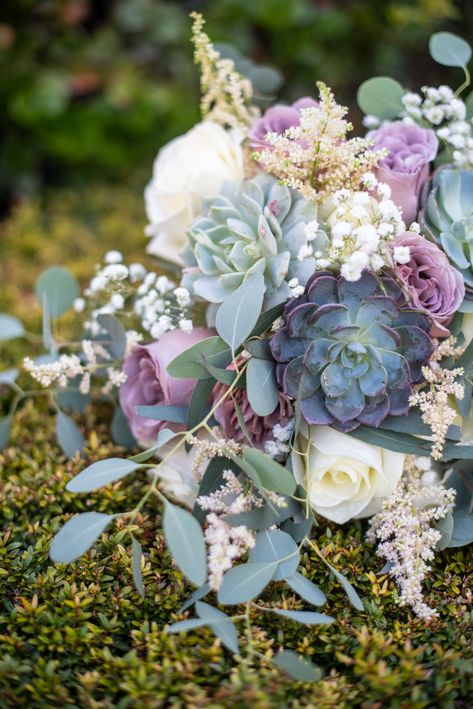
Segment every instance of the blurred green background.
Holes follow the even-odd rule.
[[[197,9],[205,14],[209,33],[215,41],[230,45],[255,62],[273,65],[286,79],[278,89],[274,75],[270,83],[273,94],[285,100],[311,92],[317,78],[329,83],[343,102],[353,105],[357,85],[370,75],[388,73],[414,88],[422,83],[448,81],[452,76],[428,58],[427,43],[430,33],[440,28],[454,31],[471,40],[473,33],[472,0],[48,0],[1,0],[0,9],[0,214],[4,214],[24,196],[42,194],[51,187],[115,181],[141,187],[147,179],[155,153],[162,144],[188,128],[198,119],[198,74],[192,63],[189,11]]]

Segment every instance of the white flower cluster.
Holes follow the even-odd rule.
[[[189,291],[185,288],[178,286],[165,276],[158,276],[150,271],[145,277],[143,283],[139,286],[134,304],[134,312],[140,319],[143,329],[151,334],[153,338],[158,339],[164,332],[178,328],[186,332],[192,332],[193,324],[187,309],[193,304]]]
[[[405,224],[402,219],[401,211],[390,198],[391,191],[389,186],[379,182],[373,173],[369,172],[361,176],[364,189],[358,190],[340,189],[327,199],[322,208],[329,234],[330,244],[327,257],[317,259],[317,268],[321,269],[337,267],[344,278],[349,281],[358,281],[363,270],[368,268],[377,273],[384,267],[392,265],[392,252],[390,244],[395,236],[405,231]]]
[[[35,381],[39,382],[44,387],[48,387],[56,382],[62,389],[68,386],[69,380],[84,374],[84,369],[80,359],[77,355],[69,355],[63,354],[56,360],[52,362],[44,362],[36,363],[32,358],[28,357],[24,358],[23,365],[25,369]]]
[[[223,515],[238,514],[262,505],[262,500],[251,494],[246,494],[242,485],[231,470],[227,470],[222,473],[226,483],[216,491],[207,496],[201,496],[196,499],[201,509],[207,511],[205,537],[209,548],[208,553],[209,585],[213,590],[217,590],[220,586],[224,573],[231,568],[235,560],[239,559],[248,549],[254,546],[255,540],[254,532],[242,525],[238,526],[232,526],[225,521]]]
[[[422,584],[430,569],[429,562],[433,560],[436,547],[441,537],[440,532],[433,528],[434,524],[452,510],[455,498],[455,490],[447,489],[441,484],[429,458],[408,458],[403,478],[393,494],[384,502],[382,510],[371,519],[368,539],[373,542],[378,541],[377,555],[385,559],[390,565],[390,573],[395,579],[400,589],[400,606],[409,605],[418,617],[428,620],[437,615],[436,611],[425,603],[422,591]]]
[[[274,459],[279,460],[284,460],[290,452],[290,448],[289,441],[292,435],[294,428],[294,419],[292,419],[283,426],[276,424],[272,431],[273,440],[266,441],[265,446],[265,452]]]
[[[472,122],[467,117],[467,109],[464,101],[457,97],[449,86],[442,85],[437,88],[425,86],[421,88],[421,93],[406,93],[402,100],[407,118],[424,126],[428,124],[436,133],[439,139],[445,143],[451,152],[454,165],[461,168],[471,168],[473,164],[473,139]]]

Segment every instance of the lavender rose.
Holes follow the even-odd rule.
[[[304,108],[311,108],[318,105],[316,101],[309,97],[304,97],[289,106],[278,104],[266,110],[262,117],[254,122],[249,132],[250,145],[255,150],[262,150],[269,149],[270,145],[264,140],[267,133],[275,132],[281,134],[285,132],[288,128],[299,125],[300,121],[300,111]]]
[[[287,425],[293,414],[293,407],[291,401],[284,393],[280,392],[278,406],[272,414],[262,417],[255,414],[249,403],[246,390],[241,388],[236,388],[233,393],[233,397],[240,409],[249,435],[254,446],[263,450],[266,442],[272,440],[272,431],[277,422],[282,426]],[[233,439],[238,442],[245,442],[246,438],[239,424],[235,406],[230,396],[217,408],[214,415],[225,437]],[[217,403],[229,388],[223,384],[216,384],[213,393],[213,406]]]
[[[395,256],[402,253],[407,247],[409,250],[408,261],[396,264],[396,271],[398,279],[409,293],[411,301],[415,307],[428,313],[431,317],[434,324],[431,334],[438,337],[449,336],[449,331],[444,325],[448,324],[464,299],[465,289],[462,275],[450,264],[448,259],[437,245],[427,240],[421,235],[411,232],[406,232],[396,237],[393,243]]]
[[[163,427],[168,427],[174,430],[182,430],[178,425],[137,416],[136,405],[164,405],[187,406],[189,402],[196,383],[195,379],[179,379],[171,377],[166,371],[166,367],[177,355],[203,339],[215,335],[214,331],[203,328],[195,328],[191,333],[175,330],[167,332],[158,340],[147,345],[137,345],[132,352],[125,360],[123,370],[127,376],[127,381],[120,387],[120,404],[134,436],[140,441],[152,441]]]
[[[438,140],[433,130],[427,129],[400,121],[396,121],[387,124],[378,129],[368,133],[366,137],[373,141],[375,150],[386,148],[389,152],[387,156],[381,160],[375,173],[378,180],[389,185],[392,191],[392,200],[403,209],[403,218],[407,225],[411,223],[417,218],[419,198],[422,188],[429,176],[429,163],[436,157],[438,149]]]

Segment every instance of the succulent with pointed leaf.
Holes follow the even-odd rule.
[[[286,394],[300,401],[302,415],[309,424],[331,425],[341,431],[350,431],[362,424],[378,427],[388,415],[403,415],[407,413],[412,383],[422,380],[421,368],[428,360],[434,348],[431,338],[427,334],[431,326],[430,320],[422,313],[402,310],[403,297],[399,286],[390,278],[378,279],[366,270],[355,284],[325,271],[314,274],[307,283],[304,297],[298,300],[293,299],[286,305],[284,326],[272,337],[270,346],[277,365],[278,380]]]
[[[459,310],[466,312],[473,312],[473,171],[452,169],[448,167],[442,167],[434,174],[430,191],[427,197],[425,207],[421,214],[421,221],[425,231],[444,251],[455,268],[461,272],[465,283],[465,300]]]
[[[264,275],[266,289],[263,309],[285,302],[292,294],[288,282],[295,278],[303,286],[315,269],[315,259],[311,252],[323,252],[327,244],[327,237],[321,229],[311,236],[309,254],[301,253],[301,248],[307,246],[306,224],[316,221],[316,207],[288,187],[278,184],[277,180],[263,173],[254,178],[247,180],[237,189],[233,187],[207,203],[204,216],[198,219],[189,231],[190,250],[195,261],[185,280],[187,284],[191,283],[195,293],[211,303],[220,303],[239,287],[248,273],[259,272]]]

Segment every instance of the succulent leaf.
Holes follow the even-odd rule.
[[[271,339],[271,350],[278,364],[276,369],[278,380],[287,394],[300,401],[301,414],[309,424],[330,425],[343,431],[352,430],[361,424],[378,427],[388,415],[402,415],[406,413],[412,384],[420,379],[422,366],[427,362],[434,348],[428,333],[431,321],[424,315],[403,310],[402,291],[392,279],[384,278],[379,281],[367,272],[354,284],[324,272],[314,274],[308,281],[305,294],[295,304],[291,301],[285,306],[285,323]]]

